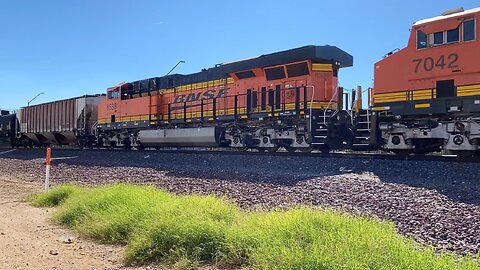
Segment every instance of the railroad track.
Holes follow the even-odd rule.
[[[350,152],[331,152],[327,153],[318,151],[308,153],[280,151],[274,152],[262,152],[253,150],[243,151],[238,151],[220,148],[215,149],[205,148],[159,149],[147,149],[141,150],[133,149],[129,150],[125,149],[84,149],[61,147],[63,148],[55,148],[54,151],[67,151],[92,152],[105,151],[122,153],[123,152],[168,153],[183,154],[209,154],[222,155],[267,156],[304,157],[327,158],[365,159],[368,160],[380,160],[425,161],[473,163],[480,163],[480,157],[471,156],[465,157],[450,155],[397,155],[385,153],[359,152],[352,153]],[[0,156],[19,150],[22,151],[29,151],[40,150],[43,148],[23,149],[0,148]]]

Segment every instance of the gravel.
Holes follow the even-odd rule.
[[[72,159],[54,160],[52,171],[52,184],[74,181],[82,184],[91,185],[124,182],[152,184],[178,194],[212,194],[228,197],[246,209],[284,208],[300,204],[332,208],[353,213],[372,216],[392,221],[396,224],[399,232],[427,245],[432,245],[440,250],[448,250],[463,254],[479,254],[480,243],[480,164],[466,163],[415,161],[369,160],[360,159],[270,156],[223,155],[206,153],[196,154],[162,153],[151,151],[97,151],[53,150],[54,157],[76,157]],[[0,174],[16,176],[31,181],[43,181],[44,168],[43,161],[44,150],[19,150],[0,155]]]

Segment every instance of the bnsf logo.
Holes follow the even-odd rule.
[[[194,93],[186,94],[180,94],[175,97],[174,102],[175,103],[189,102],[203,100],[207,99],[220,98],[226,96],[227,92],[227,89],[221,89],[219,90],[211,90],[207,90],[203,92]]]

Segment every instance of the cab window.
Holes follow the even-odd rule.
[[[423,32],[419,30],[417,32],[417,49],[422,49],[427,48],[427,35]]]
[[[114,91],[109,91],[108,94],[108,99],[115,99],[119,98],[120,94],[119,95],[119,90],[112,90]]]
[[[447,31],[447,43],[452,43],[459,42],[459,33],[460,31],[458,26],[457,28],[450,30]]]
[[[475,20],[473,19],[469,20],[467,20],[463,22],[463,41],[470,41],[475,40],[475,30],[476,32],[475,25]]]
[[[436,32],[435,34],[434,32],[433,42],[434,40],[433,45],[442,45],[444,42],[444,32]]]

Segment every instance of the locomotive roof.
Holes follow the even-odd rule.
[[[310,60],[316,63],[336,63],[340,68],[353,66],[353,57],[349,54],[335,46],[326,45],[320,46],[311,45],[274,53],[261,55],[253,58],[220,64],[214,67],[203,70],[200,72],[189,74],[174,74],[155,78],[158,88],[168,88],[172,86],[167,82],[173,79],[175,85],[181,85],[223,78],[227,77],[229,73],[244,71],[256,68],[262,68],[306,60]],[[146,82],[151,79],[141,80],[134,82]]]
[[[414,26],[416,26],[427,23],[441,20],[449,18],[471,14],[475,13],[480,12],[480,8],[473,8],[475,9],[471,9],[460,12],[453,13],[448,15],[443,15],[430,18],[426,19],[420,20],[414,23]]]
[[[257,57],[223,64],[216,68],[222,69],[227,73],[241,71],[256,68],[261,68],[305,60],[309,60],[328,63],[334,62],[338,62],[341,67],[349,67],[353,65],[353,57],[342,50],[334,46],[324,45],[326,46],[319,46],[309,45],[311,46],[306,46],[279,52],[261,55]]]

